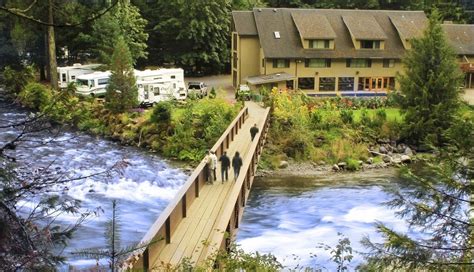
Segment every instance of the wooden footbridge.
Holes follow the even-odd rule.
[[[155,222],[142,240],[143,243],[154,242],[127,260],[123,268],[127,270],[140,271],[161,271],[179,264],[185,259],[196,265],[201,264],[219,250],[226,250],[235,237],[252,184],[257,165],[265,140],[269,125],[269,108],[264,108],[253,102],[247,102],[243,108],[211,150],[215,151],[218,158],[225,150],[231,159],[237,150],[243,159],[243,164],[238,178],[234,181],[233,170],[229,170],[229,181],[222,184],[220,176],[220,162],[217,171],[217,181],[212,185],[206,184],[206,168],[204,159],[191,175],[181,189]],[[249,130],[256,123],[260,131],[252,142]]]

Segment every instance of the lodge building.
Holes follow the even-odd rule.
[[[252,89],[264,86],[269,88],[276,87],[280,89],[300,89],[311,95],[333,95],[337,93],[345,95],[376,95],[383,94],[398,87],[395,75],[404,71],[401,60],[407,50],[411,49],[410,40],[423,34],[423,30],[427,24],[427,18],[423,11],[352,10],[322,9],[286,9],[257,8],[250,11],[233,11],[232,16],[232,81],[235,88],[242,84],[248,84]],[[448,39],[459,57],[460,64],[466,76],[465,88],[474,88],[474,25],[442,24]]]

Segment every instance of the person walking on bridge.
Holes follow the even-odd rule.
[[[256,135],[259,131],[258,126],[257,128],[257,124],[254,124],[254,126],[250,128],[251,140],[252,141],[253,141]]]
[[[206,165],[207,171],[207,183],[209,184],[213,184],[213,183],[216,179],[216,174],[217,158],[213,152],[214,151],[208,151],[208,153],[205,158]]]
[[[221,170],[222,184],[224,184],[224,181],[228,181],[228,170],[230,167],[230,160],[225,151],[224,151],[222,155],[220,156],[219,160],[221,163]]]
[[[236,152],[232,160],[232,164],[234,171],[234,181],[236,181],[240,172],[240,169],[243,163],[241,158],[239,152]]]

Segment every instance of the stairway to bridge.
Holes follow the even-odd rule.
[[[233,170],[229,170],[229,181],[222,183],[220,165],[218,162],[217,179],[212,186],[205,183],[206,175],[205,161],[201,162],[188,179],[176,196],[158,218],[142,240],[143,243],[154,241],[141,252],[129,258],[124,265],[125,269],[133,270],[158,271],[179,265],[185,258],[195,265],[201,264],[207,260],[218,250],[224,250],[230,245],[230,241],[235,237],[245,204],[249,194],[258,162],[265,140],[269,124],[269,108],[264,108],[253,102],[246,102],[244,107],[211,150],[215,151],[218,158],[225,150],[231,160],[237,150],[242,157],[243,163],[238,179],[234,179]],[[255,123],[260,131],[252,142],[249,130]]]

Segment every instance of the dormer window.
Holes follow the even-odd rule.
[[[360,48],[363,49],[380,49],[380,44],[382,43],[378,40],[361,40],[360,43]]]
[[[329,49],[330,47],[330,40],[324,39],[312,39],[314,40],[309,40],[309,48],[314,49]]]

